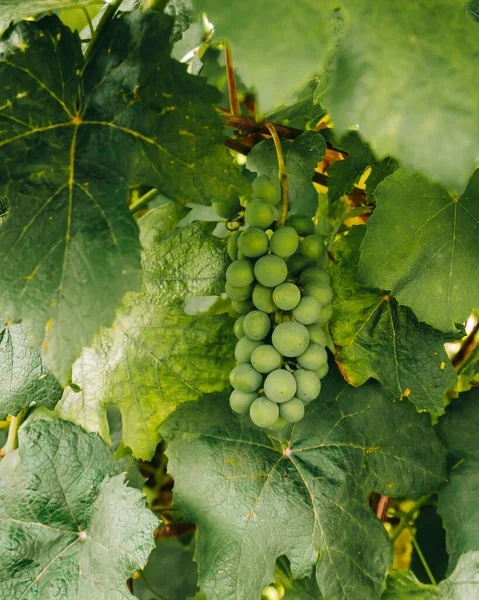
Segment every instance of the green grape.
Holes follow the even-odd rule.
[[[261,229],[254,227],[249,227],[240,234],[238,241],[238,248],[242,255],[253,258],[259,257],[267,253],[269,240],[267,234]]]
[[[272,205],[260,199],[254,199],[246,206],[245,213],[245,222],[251,227],[257,227],[261,229],[267,229],[273,222],[275,218],[275,213]]]
[[[308,346],[310,340],[308,331],[305,326],[300,323],[291,321],[282,323],[275,327],[272,336],[272,342],[276,350],[282,355],[286,357],[294,357],[298,356],[304,352]]]
[[[282,283],[273,290],[273,300],[278,308],[284,311],[288,311],[294,309],[299,303],[301,299],[301,293],[298,287],[291,283]]]
[[[247,300],[245,301],[233,301],[232,300],[231,305],[234,311],[239,315],[245,315],[252,310],[253,310],[254,307],[251,301]]]
[[[280,404],[279,409],[279,413],[282,419],[290,423],[295,423],[301,420],[304,416],[305,411],[304,404],[299,398],[294,397],[286,403]]]
[[[300,250],[303,255],[313,260],[318,260],[321,256],[325,248],[323,238],[319,236],[315,235],[310,235],[305,237],[300,246]]]
[[[314,225],[311,218],[301,214],[293,214],[288,217],[285,224],[295,229],[298,234],[303,237],[314,234]]]
[[[326,346],[326,335],[320,324],[316,322],[306,326],[310,336],[310,340],[321,345],[322,346]]]
[[[258,396],[256,392],[251,393],[247,393],[237,390],[233,390],[230,396],[230,406],[233,411],[239,414],[248,414],[251,406],[253,402]]]
[[[281,430],[289,424],[280,416],[279,416],[275,423],[271,426],[268,428],[274,431],[279,431]],[[278,595],[277,597],[278,597],[282,598],[283,597]]]
[[[264,383],[264,392],[268,399],[274,402],[279,403],[286,402],[294,396],[296,391],[296,381],[291,373],[283,369],[277,369],[268,374]]]
[[[265,374],[270,372],[279,368],[281,363],[281,356],[273,346],[268,344],[263,344],[253,350],[250,361],[254,368],[260,373]]]
[[[296,278],[304,269],[306,269],[311,265],[312,261],[300,253],[299,252],[292,255],[287,261],[287,265],[289,273]]]
[[[317,322],[318,324],[322,325],[329,321],[331,319],[333,310],[332,305],[328,305],[328,306],[323,307],[320,312]]]
[[[249,363],[251,358],[252,353],[257,347],[261,345],[261,342],[252,340],[245,336],[236,343],[234,354],[235,358],[238,363]]]
[[[234,326],[234,333],[237,338],[237,339],[241,339],[245,334],[243,328],[243,323],[245,316],[246,315],[242,315],[235,321]]]
[[[309,325],[315,322],[319,315],[321,309],[321,305],[315,297],[311,296],[303,296],[300,301],[296,308],[291,312],[295,320],[305,325]]]
[[[327,361],[327,353],[325,349],[320,345],[313,342],[308,347],[304,353],[297,357],[297,361],[300,367],[313,371],[321,368]]]
[[[309,402],[317,398],[321,390],[321,383],[319,377],[312,371],[304,369],[298,369],[293,374],[297,384],[296,396],[303,402]]]
[[[231,300],[242,301],[250,299],[252,294],[253,288],[252,284],[245,286],[237,287],[232,285],[228,282],[226,282],[225,287],[225,291],[228,296]]]
[[[235,231],[235,232],[229,235],[227,242],[227,252],[231,260],[234,261],[238,258],[238,240],[240,233],[239,231]]]
[[[287,276],[287,266],[283,259],[274,255],[267,255],[262,257],[255,263],[254,270],[254,274],[258,282],[267,287],[275,287],[284,282]]]
[[[243,363],[235,367],[230,373],[229,378],[231,385],[236,389],[243,392],[253,392],[260,388],[262,381],[262,376],[251,365]]]
[[[262,340],[268,333],[271,327],[271,322],[269,317],[264,312],[257,310],[253,310],[246,315],[243,324],[243,329],[246,336],[252,340]]]
[[[254,280],[254,271],[253,264],[247,260],[236,260],[229,265],[226,272],[226,279],[232,286],[239,287],[250,285]]]
[[[311,282],[305,286],[303,291],[305,296],[312,296],[316,298],[320,303],[322,307],[323,307],[331,303],[333,296],[332,288],[328,285],[321,284],[316,282]]]
[[[291,227],[286,226],[281,228],[274,232],[269,242],[271,250],[274,254],[283,258],[287,258],[293,255],[297,250],[299,242],[298,235],[295,230]]]
[[[272,299],[273,289],[264,286],[258,283],[254,288],[252,296],[253,303],[256,308],[268,314],[274,312],[277,308]]]
[[[318,369],[317,369],[313,372],[320,378],[318,379],[323,379],[327,374],[329,371],[329,364],[326,362],[323,366]]]
[[[325,286],[330,285],[330,279],[329,275],[325,270],[318,267],[309,267],[302,272],[300,276],[300,283],[304,286],[310,283],[319,283]]]
[[[250,410],[250,417],[253,423],[259,427],[265,428],[273,425],[277,420],[279,416],[279,410],[278,405],[264,397],[258,397],[252,404]]]
[[[238,198],[233,196],[227,199],[218,200],[211,203],[216,213],[222,218],[226,219],[230,219],[238,215],[241,209],[240,202]]]
[[[275,206],[279,204],[281,197],[281,191],[280,182],[277,180],[271,180],[266,176],[263,175],[256,177],[251,186],[255,197],[259,198]]]

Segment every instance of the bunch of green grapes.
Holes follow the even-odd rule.
[[[233,308],[239,316],[234,325],[234,331],[238,340],[235,350],[237,365],[230,374],[230,381],[233,388],[230,398],[230,407],[239,414],[247,414],[258,427],[280,429],[288,423],[296,423],[304,417],[306,405],[317,398],[321,389],[321,379],[329,372],[324,326],[331,317],[332,290],[328,273],[318,265],[325,253],[324,237],[315,234],[312,218],[299,214],[290,215],[282,228],[275,223],[278,212],[276,207],[280,200],[279,186],[264,177],[258,177],[253,186],[256,197],[246,205],[245,216],[246,228],[231,235],[228,242],[228,252],[233,261],[227,269],[225,291],[231,300]]]

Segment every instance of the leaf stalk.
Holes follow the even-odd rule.
[[[268,121],[265,121],[265,125],[272,136],[276,151],[278,163],[278,173],[281,189],[281,201],[279,217],[277,223],[279,228],[280,227],[284,226],[288,210],[288,180],[286,168],[280,139],[277,131],[275,125]]]

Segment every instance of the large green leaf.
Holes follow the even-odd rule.
[[[446,530],[446,540],[449,557],[449,572],[455,568],[462,553],[473,550],[479,552],[479,510],[477,502],[477,492],[479,488],[479,445],[477,441],[477,433],[479,426],[479,389],[474,389],[462,395],[448,407],[446,414],[439,422],[439,432],[449,450],[455,458],[462,462],[456,467],[450,471],[448,484],[441,489],[439,494],[438,511],[442,517],[444,526]]]
[[[140,248],[137,228],[126,204],[128,186],[142,184],[155,187],[175,200],[209,203],[212,198],[232,195],[235,183],[242,183],[223,146],[222,122],[213,105],[219,94],[199,78],[188,75],[185,66],[169,58],[171,19],[160,12],[135,10],[114,20],[103,34],[97,51],[85,71],[79,38],[54,17],[9,28],[0,41],[0,99],[2,127],[1,134],[0,193],[8,198],[11,211],[0,231],[0,310],[11,321],[23,319],[30,343],[35,347],[44,341],[45,362],[62,383],[66,383],[72,363],[100,326],[111,324],[118,303],[126,291],[140,288]]]
[[[318,77],[314,77],[296,94],[293,97],[290,103],[286,106],[281,106],[273,113],[267,117],[273,122],[300,129],[313,129],[321,119],[327,112],[323,106],[315,98],[315,94],[318,84]]]
[[[88,434],[68,422],[40,420],[21,429],[19,437],[19,451],[9,453],[0,464],[0,545],[2,559],[0,567],[0,594],[2,598],[30,600],[41,598],[75,598],[79,600],[127,600],[132,598],[125,581],[146,564],[147,558],[154,546],[153,532],[158,520],[146,507],[141,492],[127,487],[108,446],[95,434]]]
[[[367,225],[368,230],[361,248],[360,274],[366,283],[372,286],[391,291],[400,303],[411,307],[420,321],[424,321],[443,331],[455,331],[454,323],[463,323],[479,302],[479,176],[479,170],[475,172],[462,196],[458,198],[451,195],[441,186],[429,182],[419,175],[398,170],[379,185],[375,192],[377,206]]]
[[[214,395],[195,403],[182,404],[163,424],[161,432],[168,442],[169,470],[175,479],[176,500],[198,527],[196,559],[199,564],[199,583],[209,600],[258,597],[263,587],[275,578],[275,559],[284,554],[290,559],[292,575],[298,579],[311,576],[317,562],[316,579],[325,598],[374,600],[380,597],[391,560],[391,547],[385,530],[367,504],[367,493],[372,490],[389,495],[415,497],[438,486],[444,479],[444,452],[436,438],[427,415],[419,415],[411,405],[391,403],[374,383],[356,389],[346,384],[336,372],[323,381],[323,390],[318,400],[308,406],[305,419],[282,435],[265,431],[253,426],[247,417],[240,418],[229,410],[227,398]],[[396,432],[408,430],[408,445]]]
[[[61,10],[86,7],[90,5],[102,5],[108,0],[0,0],[0,31],[4,30],[13,22],[17,22],[30,17],[53,10]]]
[[[442,413],[447,389],[453,387],[457,378],[444,348],[447,337],[426,324],[419,322],[412,311],[406,307],[400,305],[384,291],[362,285],[358,276],[359,249],[366,230],[365,226],[356,226],[333,246],[334,260],[331,265],[333,292],[333,316],[331,322],[331,332],[336,349],[336,358],[347,380],[355,386],[361,385],[371,376],[379,381],[388,397],[396,400],[408,397],[419,410],[428,410],[438,414]]]
[[[256,90],[261,112],[267,112],[283,103],[287,96],[302,86],[318,71],[326,57],[328,48],[328,26],[330,1],[319,3],[314,0],[305,0],[294,4],[287,0],[282,0],[272,3],[268,0],[244,0],[240,2],[226,2],[222,0],[194,0],[197,10],[206,12],[208,17],[215,27],[215,35],[219,38],[226,38],[231,45],[234,63],[244,82]]]
[[[138,458],[151,458],[159,439],[158,427],[179,403],[197,399],[205,393],[223,390],[228,384],[228,375],[234,364],[234,336],[232,330],[233,321],[229,316],[187,315],[178,301],[194,294],[212,294],[219,290],[227,264],[226,255],[218,239],[211,235],[212,223],[193,223],[181,229],[174,229],[182,214],[172,202],[153,210],[140,220],[141,238],[144,244],[144,284],[142,293],[128,295],[118,310],[113,329],[100,331],[92,349],[85,349],[73,368],[73,380],[82,391],[67,390],[58,408],[60,416],[80,424],[88,430],[97,431],[109,440],[105,411],[108,404],[116,405],[122,412],[123,441]]]
[[[326,103],[340,132],[356,125],[379,157],[394,156],[407,168],[420,171],[430,178],[458,191],[462,190],[477,163],[479,152],[479,95],[476,83],[479,79],[479,38],[476,25],[466,13],[464,0],[392,0],[388,2],[377,2],[373,0],[345,0],[349,25],[343,37],[337,60],[335,78]]]
[[[46,369],[42,362],[39,349],[29,349],[26,336],[21,325],[9,325],[1,322],[0,337],[0,419],[4,419],[8,414],[17,415],[20,410],[33,404],[53,409],[63,393],[63,389],[52,374]]]

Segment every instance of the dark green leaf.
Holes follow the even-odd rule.
[[[372,286],[391,291],[399,303],[411,307],[420,321],[424,321],[443,331],[455,331],[454,323],[464,322],[479,300],[479,170],[475,172],[462,196],[458,198],[451,195],[441,186],[429,182],[421,176],[398,170],[379,185],[375,192],[377,206],[367,225],[368,230],[361,249],[360,274],[366,283]]]
[[[247,418],[241,419],[230,411],[226,397],[215,396],[180,406],[162,426],[161,432],[168,442],[169,470],[175,478],[176,500],[198,526],[197,558],[199,565],[200,585],[210,600],[230,597],[256,598],[266,584],[275,579],[275,558],[284,554],[290,559],[293,577],[299,579],[311,576],[317,561],[316,578],[325,598],[374,600],[380,597],[391,560],[391,548],[386,532],[367,504],[367,493],[372,490],[394,496],[417,496],[438,486],[444,479],[444,452],[436,438],[427,415],[418,415],[412,406],[392,403],[384,397],[376,384],[368,384],[357,389],[347,385],[338,374],[326,377],[320,398],[307,408],[306,418],[295,426],[289,436],[269,433],[254,427]],[[410,443],[406,444],[396,432],[407,429]]]
[[[462,190],[476,165],[479,154],[479,97],[476,83],[479,79],[479,38],[476,25],[466,13],[463,0],[393,0],[386,2],[371,0],[345,0],[348,25],[343,37],[337,60],[335,78],[327,101],[334,123],[340,132],[357,125],[362,135],[379,157],[394,156],[407,168],[424,173],[429,178],[457,191]]]
[[[355,386],[361,385],[371,376],[379,381],[388,397],[396,400],[408,397],[419,410],[428,410],[437,414],[442,413],[447,389],[453,388],[456,380],[455,372],[444,349],[445,336],[424,323],[419,322],[411,310],[399,304],[383,291],[360,284],[358,274],[359,249],[366,230],[365,226],[356,226],[333,246],[334,260],[331,267],[334,296],[331,332],[337,351],[336,357],[347,380]]]
[[[308,82],[301,91],[296,94],[288,105],[280,108],[268,116],[268,119],[273,122],[282,124],[299,129],[313,129],[323,116],[325,116],[327,111],[323,107],[315,98],[315,94],[318,84],[318,78],[316,77]]]
[[[22,325],[9,325],[0,322],[0,370],[2,374],[0,378],[0,419],[4,419],[8,414],[17,415],[20,410],[33,404],[53,409],[63,393],[63,389],[55,378],[45,367],[42,362],[39,349],[30,349]]]
[[[436,586],[422,584],[410,570],[394,570],[389,576],[387,582],[387,588],[381,600],[439,600],[439,594]]]
[[[21,429],[19,435],[20,451],[8,453],[0,465],[0,544],[2,559],[0,567],[0,594],[2,598],[32,600],[39,598],[75,598],[79,600],[132,599],[125,582],[138,569],[144,566],[154,545],[153,531],[159,521],[147,508],[141,493],[126,486],[108,446],[96,434],[87,434],[69,422],[40,420]]]

